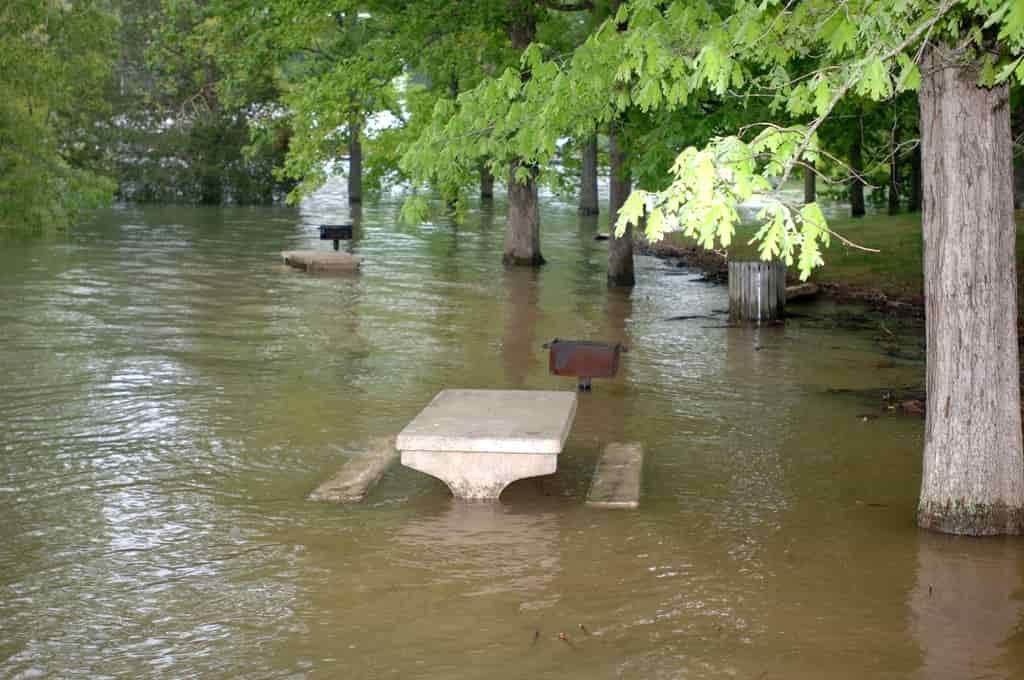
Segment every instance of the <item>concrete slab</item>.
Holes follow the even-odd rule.
[[[309,272],[321,271],[326,272],[353,271],[359,268],[362,262],[362,258],[344,252],[336,251],[306,250],[308,251],[285,251],[281,253],[282,259],[287,265]]]
[[[392,439],[378,439],[370,443],[364,453],[354,455],[348,459],[334,476],[320,485],[307,496],[307,500],[339,503],[352,503],[364,500],[369,491],[380,479],[389,467],[398,460],[399,455]]]
[[[437,478],[446,483],[455,498],[466,500],[497,500],[505,487],[517,479],[553,474],[557,469],[557,454],[430,451],[402,450],[401,463],[406,466]]]
[[[520,390],[468,390],[454,389],[441,391],[398,435],[397,448],[403,451],[470,452],[524,454],[560,454],[569,433],[576,413],[576,392]]]
[[[587,505],[595,507],[614,508],[637,508],[639,503],[640,488],[643,458],[643,448],[638,442],[629,443],[611,443],[606,446],[598,463],[587,499]]]

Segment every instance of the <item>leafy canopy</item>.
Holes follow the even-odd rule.
[[[917,65],[924,41],[941,42],[968,60],[982,64],[980,85],[989,85],[1009,79],[1024,80],[1024,4],[1016,0],[736,0],[732,2],[632,0],[601,25],[570,55],[553,54],[536,42],[522,53],[518,66],[489,78],[454,102],[438,102],[431,122],[403,158],[403,165],[416,181],[457,183],[484,157],[499,168],[516,158],[543,166],[555,157],[559,138],[586,135],[629,109],[652,113],[683,109],[691,100],[712,97],[754,97],[766,102],[772,119],[809,118],[805,126],[750,126],[737,134],[714,137],[703,149],[686,148],[671,167],[671,184],[661,191],[637,191],[619,217],[618,233],[646,218],[648,237],[657,238],[668,228],[680,229],[705,245],[729,246],[739,219],[734,206],[739,201],[757,199],[762,206],[758,236],[762,256],[797,264],[803,279],[822,262],[821,252],[832,234],[818,205],[789,205],[773,188],[785,182],[799,163],[815,160],[820,152],[817,131],[842,100],[853,96],[880,101],[917,88],[922,78]],[[520,77],[521,69],[531,72],[528,81]]]
[[[36,228],[67,225],[82,211],[109,201],[114,184],[100,175],[96,169],[98,123],[107,110],[102,95],[114,53],[115,18],[100,0],[82,0],[72,3],[59,0],[7,0],[0,12],[0,88],[5,93],[0,99],[0,227]]]

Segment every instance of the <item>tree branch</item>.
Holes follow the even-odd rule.
[[[562,3],[551,0],[536,0],[537,4],[544,8],[556,11],[565,11],[569,12],[576,11],[587,11],[595,9],[592,0],[583,0],[579,2],[571,3]]]
[[[887,61],[905,49],[912,43],[923,35],[930,35],[932,28],[951,10],[956,0],[944,0],[937,9],[935,15],[918,27],[897,46],[880,56],[881,61]],[[805,133],[804,140],[798,147],[793,157],[800,158],[810,145],[811,139],[817,130],[834,109],[838,103],[852,87],[856,81],[848,75],[847,79],[833,95],[825,111],[816,118]],[[790,175],[794,164],[790,161],[785,168],[779,186],[783,185]]]

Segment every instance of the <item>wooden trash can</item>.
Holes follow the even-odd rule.
[[[729,261],[728,266],[729,298],[729,312],[731,322],[758,323],[780,320],[784,315],[786,279],[786,267],[782,261]]]

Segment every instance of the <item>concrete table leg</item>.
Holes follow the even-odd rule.
[[[437,478],[446,483],[456,498],[470,500],[497,500],[503,489],[511,483],[519,479],[554,474],[557,469],[557,454],[426,451],[407,450],[401,452],[401,464]]]

